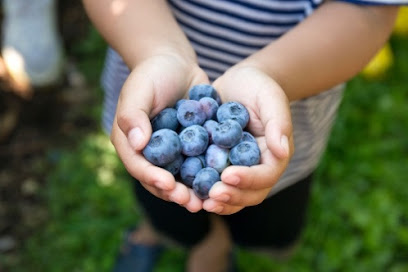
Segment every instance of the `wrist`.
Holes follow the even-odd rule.
[[[279,68],[276,68],[273,63],[269,62],[264,62],[266,61],[259,58],[261,57],[256,54],[255,54],[244,60],[237,65],[237,67],[243,68],[254,69],[267,76],[279,86],[279,88],[283,90],[288,97],[288,95],[286,92],[286,88],[284,85],[283,75],[280,71],[279,73]]]
[[[185,47],[177,48],[173,46],[166,46],[160,45],[155,47],[149,48],[144,49],[146,50],[136,50],[132,53],[128,53],[126,57],[124,57],[124,61],[128,66],[130,70],[134,69],[142,63],[148,60],[162,57],[175,60],[175,61],[186,66],[197,66],[197,59],[195,53],[192,49],[186,48]]]
[[[272,96],[282,101],[287,101],[284,103],[289,103],[289,98],[277,80],[264,71],[261,66],[254,63],[244,61],[234,66],[229,69],[213,83],[214,87],[218,90],[222,101],[231,101],[237,99],[242,102],[249,101],[257,101],[259,98]]]
[[[196,61],[172,51],[158,51],[154,54],[144,56],[144,58],[138,60],[130,70],[132,78],[140,78],[140,81],[148,82],[149,88],[141,88],[151,91],[153,89],[158,99],[162,102],[166,102],[166,105],[160,105],[158,108],[162,109],[163,106],[169,106],[174,104],[176,100],[184,97],[186,92],[193,84],[204,83],[208,83],[208,79],[206,75],[199,67]]]
[[[277,87],[274,89],[279,89],[287,96],[281,83],[279,78],[280,78],[278,73],[273,73],[269,66],[262,65],[264,64],[258,61],[254,58],[250,57],[250,58],[244,60],[238,63],[226,71],[223,76],[230,77],[230,75],[238,76],[247,77],[252,81],[255,77],[259,80],[266,80],[273,83]]]

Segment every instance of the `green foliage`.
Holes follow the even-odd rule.
[[[295,254],[288,261],[278,261],[242,249],[238,252],[240,268],[244,271],[360,271],[380,271],[399,272],[408,271],[408,205],[404,204],[408,197],[408,189],[405,178],[408,161],[408,94],[407,90],[408,82],[408,40],[392,40],[396,64],[383,81],[370,81],[357,77],[349,83],[327,150],[316,173],[309,210],[307,225]],[[22,258],[24,265],[17,267],[14,271],[48,271],[109,271],[120,243],[121,231],[137,222],[140,212],[135,209],[129,179],[106,136],[99,132],[85,137],[74,150],[50,150],[50,160],[54,161],[54,168],[48,176],[48,183],[44,190],[44,197],[48,204],[50,221],[38,233],[27,242]],[[157,271],[164,272],[182,271],[187,252],[180,250],[169,250],[161,260]]]
[[[130,187],[130,180],[119,161],[107,137],[101,133],[90,135],[73,151],[51,151],[49,156],[55,163],[54,169],[48,178],[48,182],[43,195],[47,200],[49,212],[49,220],[46,226],[36,236],[29,240],[26,246],[26,254],[25,267],[29,267],[34,271],[108,271],[111,266],[120,242],[122,230],[137,221],[139,214],[135,209]],[[26,271],[23,267],[22,271]]]
[[[88,81],[94,84],[98,84],[100,77],[101,72],[105,58],[105,54],[107,49],[107,45],[106,43],[94,27],[90,25],[87,37],[83,41],[79,43],[74,45],[72,49],[73,53],[77,60],[80,69],[85,75]]]
[[[301,240],[300,247],[289,261],[281,263],[269,259],[269,268],[265,265],[260,271],[408,271],[408,243],[407,239],[408,225],[408,206],[404,204],[408,196],[408,188],[404,177],[408,163],[408,140],[406,136],[408,127],[408,94],[406,90],[408,79],[398,71],[405,70],[408,74],[406,49],[407,41],[393,40],[397,62],[390,74],[384,81],[371,82],[357,76],[348,84],[345,96],[325,154],[317,171],[309,211],[308,223]],[[242,264],[246,271],[254,271],[254,263],[264,263],[255,256],[256,262],[252,259]],[[400,51],[405,58],[399,58]]]

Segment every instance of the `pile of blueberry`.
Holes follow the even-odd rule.
[[[149,142],[143,151],[145,158],[155,165],[163,168],[170,172],[185,184],[193,189],[196,195],[202,199],[208,198],[208,193],[214,183],[220,180],[220,174],[229,164],[250,166],[260,163],[260,150],[254,137],[245,129],[249,121],[249,113],[243,105],[237,102],[221,103],[218,93],[211,85],[201,84],[192,87],[189,91],[189,99],[182,99],[177,102],[174,108],[166,108],[151,120],[153,133]]]

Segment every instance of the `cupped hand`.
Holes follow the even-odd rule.
[[[223,102],[236,101],[244,105],[249,110],[250,118],[247,128],[256,138],[261,151],[261,160],[259,165],[249,167],[245,166],[228,166],[221,175],[222,182],[216,182],[209,193],[210,198],[203,202],[203,208],[208,211],[220,214],[230,214],[235,213],[247,206],[257,205],[265,199],[273,186],[285,170],[294,151],[291,116],[288,99],[280,86],[271,78],[256,67],[246,67],[242,66],[232,68],[214,82],[214,86],[219,93]]]
[[[135,178],[149,191],[156,196],[165,200],[176,202],[192,212],[196,212],[202,208],[202,202],[193,192],[180,182],[176,182],[172,174],[165,170],[152,164],[145,159],[142,153],[143,148],[147,145],[152,133],[150,119],[167,107],[172,107],[178,99],[183,98],[192,85],[210,82],[205,74],[195,63],[191,63],[176,55],[167,54],[151,57],[144,60],[132,70],[121,91],[111,134],[111,140],[119,156],[128,172]]]

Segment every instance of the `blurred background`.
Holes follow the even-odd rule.
[[[59,1],[57,21],[65,55],[61,78],[55,86],[44,88],[23,88],[16,84],[0,59],[0,272],[36,271],[49,272],[60,271],[110,271],[120,243],[123,230],[136,223],[141,214],[134,202],[126,172],[116,156],[108,138],[101,130],[100,119],[102,93],[99,83],[106,48],[106,44],[90,24],[79,1]],[[238,262],[242,271],[377,271],[408,272],[408,18],[407,11],[402,9],[391,39],[360,75],[350,81],[326,152],[317,171],[308,217],[307,227],[301,238],[301,244],[293,257],[285,261],[271,259],[240,249]],[[187,252],[177,249],[167,250],[156,271],[180,271]],[[5,17],[2,9],[0,16]]]

